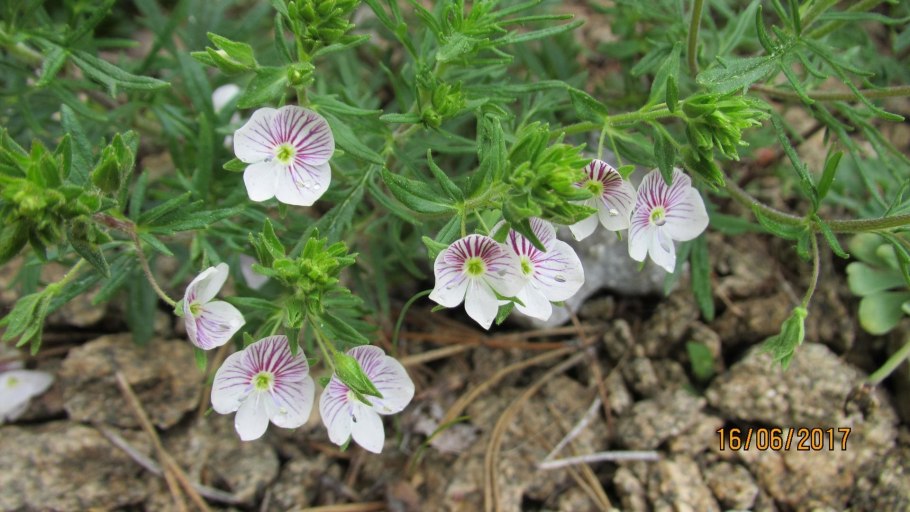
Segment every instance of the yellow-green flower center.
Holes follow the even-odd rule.
[[[189,307],[189,308],[191,315],[195,317],[200,315],[202,311],[202,305],[197,303],[192,303]]]
[[[257,391],[266,391],[271,389],[274,379],[274,375],[269,372],[263,371],[258,373],[252,378],[252,383],[254,387]]]
[[[591,192],[596,197],[601,196],[604,190],[604,186],[602,182],[598,180],[590,179],[585,184],[585,188]]]
[[[527,257],[522,257],[520,262],[521,270],[524,275],[528,275],[532,274],[534,270],[532,265]]]
[[[650,221],[654,224],[658,226],[662,226],[666,223],[665,217],[666,213],[663,207],[656,207],[652,212],[650,216]]]
[[[295,155],[295,151],[293,147],[289,144],[286,143],[279,146],[276,150],[275,157],[280,163],[285,164],[289,164]]]
[[[7,380],[7,388],[11,389],[19,385],[19,379],[18,379],[14,377],[9,377]]]
[[[473,277],[477,277],[483,275],[486,271],[486,266],[481,258],[475,256],[467,259],[465,263],[465,270],[467,274]]]

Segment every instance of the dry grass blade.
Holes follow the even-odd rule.
[[[133,391],[129,383],[121,372],[117,372],[116,379],[121,391],[143,429],[151,439],[170,489],[175,498],[178,509],[185,510],[180,489],[173,480],[177,481],[199,510],[206,512],[210,510],[206,503],[194,488],[184,473],[166,451],[161,442],[143,407]]]
[[[589,355],[585,352],[581,352],[556,365],[539,378],[503,412],[493,429],[485,456],[484,467],[484,502],[486,512],[499,511],[499,498],[498,483],[495,469],[497,465],[503,436],[508,425],[527,400],[539,391],[546,382],[582,361]],[[558,353],[563,356],[564,351],[555,351],[544,355],[552,356]]]
[[[385,502],[363,502],[361,503],[356,503],[311,507],[303,509],[299,512],[374,512],[386,510],[387,506]]]
[[[444,347],[419,354],[405,357],[399,360],[404,367],[419,365],[436,360],[441,359],[467,351],[474,347],[474,345],[453,345],[455,346]]]
[[[596,504],[600,510],[612,510],[612,505],[600,481],[588,465],[581,465],[580,472],[570,465],[565,468],[592,500]],[[546,404],[554,423],[565,433],[567,429],[562,420],[562,414],[551,403]],[[575,427],[578,431],[575,436],[584,428]],[[572,431],[566,434],[566,438],[572,435]]]

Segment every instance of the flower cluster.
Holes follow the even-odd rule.
[[[501,306],[513,302],[520,313],[546,321],[552,314],[552,303],[567,300],[579,290],[585,279],[580,259],[569,245],[557,239],[554,227],[542,219],[531,218],[532,232],[544,247],[542,251],[516,231],[510,230],[503,245],[488,236],[473,234],[457,240],[437,255],[434,265],[435,284],[429,298],[445,307],[455,307],[464,302],[467,314],[486,329],[490,327]],[[568,227],[578,241],[592,234],[599,223],[612,232],[629,228],[629,250],[631,258],[642,262],[647,254],[660,266],[669,272],[674,272],[676,260],[673,240],[687,241],[696,237],[707,227],[708,219],[703,202],[688,176],[674,168],[672,184],[668,186],[657,170],[650,172],[637,190],[606,162],[595,159],[583,169],[588,178],[574,185],[592,191],[594,196],[581,204],[596,209],[596,213]],[[501,224],[491,231],[498,232]]]

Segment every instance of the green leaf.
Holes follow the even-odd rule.
[[[51,83],[65,63],[69,56],[68,51],[61,47],[54,45],[47,54],[41,68],[39,78],[36,84],[37,87],[44,87]]]
[[[242,109],[247,108],[255,108],[264,106],[270,104],[284,93],[288,86],[287,71],[286,67],[270,67],[261,67],[256,70],[256,74],[239,97],[237,101],[237,107]]]
[[[813,214],[813,218],[821,233],[835,254],[840,257],[846,259],[850,258],[849,254],[844,251],[836,236],[826,222],[823,221],[817,214]]]
[[[784,369],[788,367],[799,345],[803,342],[805,335],[805,330],[804,323],[808,313],[806,309],[801,307],[797,307],[792,310],[791,314],[784,322],[779,333],[766,339],[762,347],[762,351],[770,353],[775,361],[781,364]]]
[[[715,316],[715,311],[711,283],[711,271],[709,251],[706,236],[703,234],[693,241],[690,256],[692,287],[693,293],[703,315],[706,321],[711,322]]]
[[[708,346],[700,342],[687,342],[686,347],[693,374],[695,375],[696,379],[702,382],[708,382],[714,375],[714,358],[712,353]]]
[[[797,240],[805,234],[808,228],[804,225],[796,226],[790,224],[786,224],[773,219],[764,214],[759,208],[754,207],[752,211],[761,225],[770,233],[785,239],[793,240]]]
[[[674,81],[678,80],[681,43],[675,43],[671,50],[656,72],[654,80],[652,83],[648,100],[644,106],[649,106],[654,105],[665,99],[667,95],[667,83],[671,76]]]
[[[8,220],[0,230],[0,266],[6,263],[18,254],[28,241],[28,226],[22,221],[10,223]]]
[[[755,21],[756,32],[760,43],[765,50],[770,54],[774,54],[777,48],[772,42],[765,29],[762,13],[762,6],[759,5],[756,12]]]
[[[835,177],[839,163],[843,155],[843,152],[838,151],[833,153],[829,153],[827,157],[822,175],[818,183],[817,189],[820,202],[826,196]]]
[[[74,235],[72,230],[68,230],[68,239],[74,250],[87,261],[99,272],[106,278],[110,278],[110,269],[106,260],[101,250],[97,245],[92,243],[77,235]]]
[[[194,347],[194,352],[195,360],[197,367],[200,371],[204,373],[207,366],[207,355],[206,351],[198,347]]]
[[[335,338],[346,343],[358,345],[365,345],[370,343],[370,340],[344,320],[327,312],[323,312],[319,318],[324,321],[325,325],[335,334]]]
[[[432,151],[427,149],[427,159],[428,165],[436,181],[446,193],[453,201],[460,202],[464,201],[464,195],[462,191],[445,173],[442,169],[437,166],[432,157]]]
[[[407,113],[405,114],[395,113],[381,115],[379,119],[385,123],[394,124],[416,124],[421,122],[422,119],[419,113]]]
[[[782,148],[788,157],[797,173],[801,187],[805,195],[809,198],[813,205],[813,211],[818,210],[819,200],[819,194],[813,182],[805,165],[800,159],[796,151],[791,144],[785,130],[782,120],[776,115],[772,115],[771,120],[776,132]]]
[[[370,34],[362,34],[364,35],[353,36],[349,36],[345,41],[331,44],[323,47],[317,50],[312,54],[311,58],[314,59],[334,53],[341,52],[360,45],[370,40]]]
[[[361,142],[350,127],[334,116],[330,115],[325,115],[334,135],[336,144],[349,154],[367,162],[379,165],[384,165],[384,159],[377,153]]]
[[[139,217],[137,223],[141,225],[152,225],[161,218],[174,212],[188,203],[191,196],[190,192],[185,193],[166,201],[153,208],[142,213]]]
[[[333,356],[336,376],[354,393],[356,398],[364,402],[369,405],[373,405],[362,395],[384,398],[369,378],[363,371],[358,361],[353,357],[341,352],[336,352]]]
[[[167,256],[174,257],[174,253],[160,240],[156,237],[149,233],[143,232],[139,232],[138,236],[141,240],[147,243],[154,249],[162,254]]]
[[[207,36],[218,48],[222,50],[231,58],[247,67],[254,68],[258,65],[255,59],[252,47],[246,43],[233,41],[217,34],[209,32]]]
[[[724,93],[744,89],[756,81],[762,80],[777,68],[777,58],[773,56],[761,56],[726,60],[723,66],[717,65],[699,74],[696,81],[713,92]]]
[[[426,236],[422,236],[421,240],[427,248],[428,254],[430,260],[435,260],[439,253],[443,251],[448,248],[449,244],[443,243],[438,242]],[[455,218],[457,222],[457,217],[455,217]]]
[[[672,179],[673,171],[677,154],[675,145],[672,141],[668,139],[668,135],[661,129],[655,127],[654,132],[654,156],[661,174],[665,182],[669,185]]]
[[[609,115],[607,107],[584,91],[572,88],[569,91],[571,101],[576,113],[580,119],[597,123],[603,123],[605,118]]]
[[[125,307],[127,323],[133,335],[134,341],[141,345],[148,343],[154,335],[154,321],[157,303],[157,296],[144,275],[138,269],[134,269],[131,279],[127,283],[127,300]]]
[[[902,282],[901,272],[897,269],[885,268],[876,268],[860,262],[852,262],[846,268],[849,288],[852,293],[862,297],[898,287]]]
[[[874,335],[881,335],[887,333],[897,326],[904,315],[902,305],[910,300],[910,292],[879,292],[864,297],[860,302],[858,313],[860,324],[866,331]]]
[[[226,162],[222,168],[230,172],[244,172],[249,164],[243,162],[236,158],[234,158]]]
[[[72,50],[71,57],[74,63],[89,77],[108,87],[109,91],[112,95],[116,93],[118,87],[125,89],[140,90],[156,90],[169,87],[168,83],[154,78],[135,75],[120,68],[82,50]]]
[[[384,168],[382,172],[382,177],[392,194],[407,207],[419,213],[434,214],[449,213],[455,211],[455,206],[443,201],[439,193],[423,182],[410,179],[394,173]]]
[[[508,317],[514,308],[515,304],[512,300],[499,307],[495,320],[496,325],[501,325]]]
[[[493,46],[500,46],[508,44],[513,44],[526,42],[549,37],[574,30],[584,24],[584,20],[579,20],[572,23],[525,32],[511,32],[507,35],[492,41]]]
[[[74,111],[68,105],[61,105],[61,116],[63,129],[72,139],[72,170],[69,175],[68,180],[74,184],[79,185],[85,184],[88,180],[90,169],[92,169],[92,149],[93,145],[89,142],[82,125]]]

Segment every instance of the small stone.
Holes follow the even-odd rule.
[[[671,438],[668,442],[668,448],[670,452],[677,453],[685,453],[694,456],[710,451],[718,447],[718,437],[717,430],[723,427],[725,423],[721,417],[707,415],[700,413],[698,418],[689,429],[677,436]]]
[[[276,482],[271,487],[271,510],[289,510],[303,508],[311,506],[315,503],[321,488],[321,477],[335,466],[325,454],[319,454],[314,457],[295,458],[284,465]]]
[[[673,391],[663,392],[655,398],[637,402],[628,413],[620,418],[617,423],[617,440],[631,450],[650,450],[655,449],[668,439],[688,430],[701,418],[700,412],[706,403],[703,398],[694,396],[687,391],[680,389]]]
[[[619,467],[613,478],[613,483],[621,499],[622,511],[641,512],[649,510],[644,486],[631,470],[625,467]]]
[[[650,468],[647,488],[648,498],[654,512],[712,512],[721,510],[711,491],[704,481],[698,466],[694,460],[684,454],[667,459],[662,459]]]
[[[661,391],[660,383],[653,365],[650,359],[643,357],[637,357],[630,360],[627,364],[622,366],[621,370],[626,381],[629,385],[638,395],[646,397],[652,397]]]
[[[747,510],[752,508],[760,490],[754,479],[747,469],[741,465],[724,462],[719,462],[708,467],[704,475],[707,483],[716,498],[725,509]]]
[[[202,389],[203,376],[195,366],[193,353],[189,344],[181,340],[154,339],[146,346],[138,346],[128,334],[104,336],[71,350],[62,365],[59,378],[64,394],[64,407],[73,420],[88,422],[100,422],[127,428],[138,427],[138,422],[122,395],[115,376],[118,371],[124,375],[153,423],[163,430],[176,424],[186,412],[196,408]]]
[[[633,404],[634,400],[623,379],[619,372],[613,371],[605,378],[605,385],[609,402],[610,410],[617,415],[623,415]]]
[[[618,360],[627,355],[644,355],[640,352],[640,346],[636,344],[629,323],[623,319],[616,319],[609,327],[603,335],[602,339],[608,355],[614,360]]]
[[[644,349],[646,355],[653,357],[667,357],[673,350],[690,328],[692,324],[698,320],[700,313],[688,286],[673,293],[663,301],[659,303],[653,315],[644,322],[644,327],[639,340]]]
[[[107,440],[96,429],[66,422],[54,422],[27,428],[11,426],[0,427],[0,493],[0,510],[46,510],[69,511],[118,509],[143,502],[147,493],[146,482],[149,477],[145,470]]]

